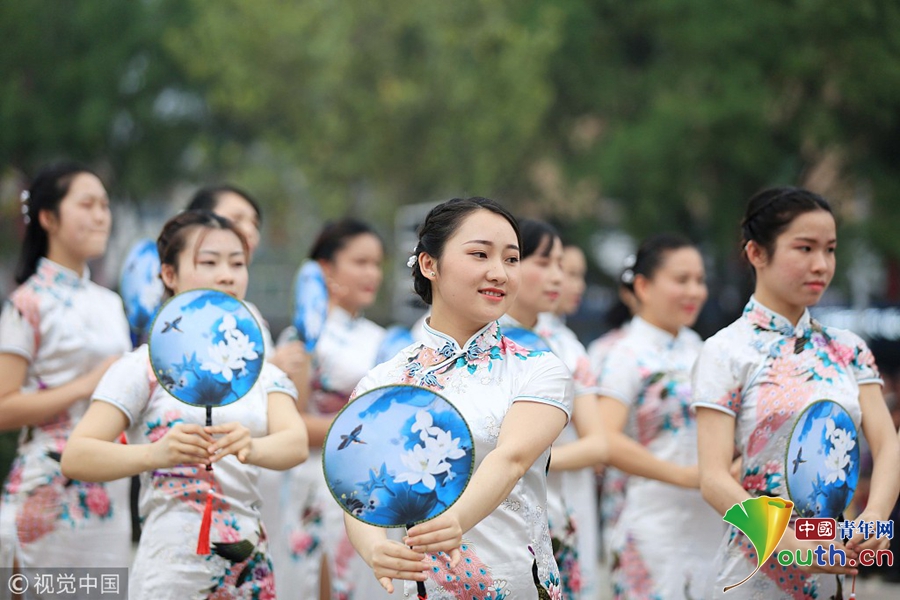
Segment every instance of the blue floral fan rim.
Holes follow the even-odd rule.
[[[839,518],[852,500],[858,484],[860,468],[860,454],[858,430],[852,416],[841,404],[829,399],[821,399],[812,403],[803,410],[793,424],[785,453],[784,472],[788,496],[794,503],[794,511],[800,517]]]
[[[176,399],[191,406],[210,408],[226,406],[243,398],[259,380],[265,360],[265,350],[261,327],[250,309],[240,300],[221,291],[205,288],[199,288],[180,293],[167,300],[157,312],[149,331],[148,342],[151,369],[159,384]],[[187,334],[200,339],[186,340],[175,336]]]
[[[446,511],[459,499],[471,479],[475,462],[474,440],[470,427],[458,409],[446,398],[427,388],[404,384],[397,384],[373,388],[347,404],[337,415],[330,426],[323,445],[322,464],[327,486],[333,498],[346,513],[364,523],[383,528],[406,527],[435,518]],[[424,472],[429,469],[423,464],[419,473],[398,470],[410,466],[399,457],[401,450],[423,459],[424,447],[410,436],[419,431],[418,441],[424,441],[424,432],[417,425],[428,427],[429,423],[443,433],[443,445],[465,453],[449,460],[452,464],[446,469],[432,463],[434,482],[425,481]],[[390,415],[394,422],[385,424],[383,415],[396,406],[404,407]],[[430,422],[419,415],[426,409],[443,411],[432,414]],[[353,467],[352,479],[341,470],[345,464]],[[335,466],[340,453],[351,450],[343,462]],[[352,457],[361,455],[380,457],[373,461]],[[377,447],[396,449],[394,457]],[[448,428],[448,416],[455,429]]]
[[[305,262],[298,271],[294,287],[294,312],[292,322],[297,331],[299,338],[304,344],[307,352],[311,352],[315,347],[323,330],[328,311],[328,292],[320,265],[315,261],[310,260]]]
[[[521,327],[502,328],[502,335],[519,345],[529,350],[547,352],[552,352],[551,348],[544,338],[532,330]]]

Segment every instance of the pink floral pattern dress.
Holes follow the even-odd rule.
[[[624,506],[625,491],[628,475],[612,466],[606,466],[598,479],[599,483],[599,516],[604,556],[608,555],[612,530],[617,522]],[[610,349],[627,334],[629,324],[627,323],[620,327],[609,331],[589,344],[587,350],[592,370],[599,378]],[[630,431],[626,429],[625,433],[631,435]]]
[[[131,535],[129,500],[130,480],[122,480],[106,483],[86,483],[67,479],[61,473],[59,460],[72,430],[86,411],[89,401],[87,397],[74,403],[43,424],[22,428],[17,453],[0,500],[0,567],[12,567],[14,560],[22,567],[67,567],[128,566]],[[34,275],[12,293],[0,315],[0,353],[19,355],[29,362],[22,392],[28,393],[63,385],[86,373],[107,357],[128,352],[131,346],[129,328],[121,299],[115,293],[92,282],[87,268],[82,276],[42,257]]]
[[[795,326],[790,321],[751,298],[739,319],[707,340],[694,371],[694,406],[719,410],[735,418],[735,444],[742,456],[743,486],[751,495],[788,496],[785,480],[786,452],[793,427],[801,412],[815,400],[830,399],[846,409],[856,426],[860,425],[859,385],[881,383],[873,354],[859,337],[850,332],[820,325],[806,310]],[[757,563],[752,545],[740,531],[729,526],[721,542],[716,559],[717,576],[709,597],[735,599],[825,599],[836,597],[839,579],[832,575],[807,575],[795,567],[781,567],[772,556],[752,579],[723,595],[723,587],[739,582],[755,569]]]
[[[592,598],[596,595],[597,527],[596,489],[594,483],[593,469],[588,468],[575,471],[549,471],[548,476],[548,518],[555,556],[559,569],[564,597],[570,600]],[[561,319],[550,313],[542,313],[534,330],[547,344],[556,356],[563,361],[571,375],[575,398],[597,392],[597,382],[584,347],[572,331],[567,328]],[[576,441],[579,437],[571,421],[555,441],[554,447]],[[522,325],[506,314],[500,321],[501,327],[522,327]]]
[[[140,542],[129,576],[129,597],[159,600],[270,600],[275,598],[275,582],[265,532],[260,515],[261,497],[258,490],[259,467],[242,464],[232,454],[216,463],[210,472],[201,466],[184,465],[142,473],[139,506],[143,527]],[[103,377],[94,394],[94,400],[110,403],[124,413],[128,420],[127,438],[130,444],[151,443],[161,438],[177,423],[206,424],[206,409],[181,403],[157,383],[150,366],[148,347],[144,345],[116,362]],[[268,393],[281,392],[296,398],[296,390],[288,378],[273,365],[266,363],[258,381],[240,401],[213,410],[213,423],[240,421],[256,438],[268,433]],[[212,518],[210,532],[210,554],[203,555],[195,553],[207,497],[212,498]]]
[[[277,585],[280,600],[302,600],[315,597],[319,588],[320,568],[323,555],[328,557],[334,600],[374,600],[378,598],[390,598],[377,582],[366,564],[354,551],[344,528],[342,509],[334,501],[325,483],[320,448],[311,448],[309,460],[285,473],[282,494],[282,518],[273,558],[277,572]],[[333,307],[329,312],[320,338],[312,354],[311,391],[308,409],[314,414],[333,417],[345,406],[354,387],[375,364],[376,357],[385,335],[384,328],[361,316],[353,316],[339,307]],[[281,341],[297,339],[296,330],[292,327],[281,335]]]
[[[703,499],[699,490],[683,488],[659,481],[633,476],[627,480],[623,509],[611,535],[613,589],[616,598],[636,600],[706,599],[706,577],[724,528],[721,518]],[[685,466],[697,465],[696,419],[690,409],[692,394],[690,379],[691,368],[702,346],[699,335],[683,327],[676,337],[638,317],[634,317],[626,335],[609,351],[599,382],[600,395],[617,400],[629,407],[630,430],[635,440],[660,459]]]
[[[530,351],[503,337],[498,323],[493,321],[460,346],[455,340],[425,324],[420,336],[425,339],[410,346],[389,361],[374,368],[357,386],[353,397],[375,388],[395,384],[413,384],[431,389],[445,396],[462,414],[473,433],[476,471],[486,455],[496,447],[505,414],[515,402],[538,402],[558,408],[568,416],[571,410],[572,396],[571,378],[564,364],[550,353]],[[547,467],[550,451],[548,447],[532,465],[499,507],[463,536],[463,560],[451,571],[447,556],[442,553],[429,556],[433,564],[427,586],[429,600],[527,600],[564,598],[547,523]],[[416,583],[405,582],[405,597],[416,597]]]

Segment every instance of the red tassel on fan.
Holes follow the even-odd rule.
[[[201,555],[206,555],[210,554],[210,534],[212,514],[212,490],[208,490],[207,494],[205,506],[203,513],[197,547],[196,554]]]

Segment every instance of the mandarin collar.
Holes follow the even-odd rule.
[[[38,262],[36,272],[42,279],[57,285],[66,285],[73,288],[84,288],[90,280],[90,269],[86,264],[82,275],[45,257],[41,257]]]
[[[431,327],[429,317],[423,324],[425,336],[424,344],[433,348],[441,350],[445,349],[452,350],[453,354],[458,354],[468,350],[473,347],[488,348],[498,344],[501,336],[499,323],[495,321],[488,323],[467,340],[461,348],[456,340],[450,336]]]
[[[359,321],[362,317],[362,312],[355,316],[339,306],[335,305],[329,309],[329,311],[327,319],[337,324],[350,326]]]
[[[631,326],[630,332],[642,339],[650,341],[653,345],[666,348],[673,348],[683,336],[686,328],[682,327],[676,336],[669,332],[650,323],[639,316],[634,316],[630,322]]]
[[[755,299],[752,295],[742,314],[756,327],[765,330],[778,332],[789,337],[804,337],[809,336],[813,328],[813,323],[808,309],[805,309],[796,326],[791,323],[789,319],[765,306]]]

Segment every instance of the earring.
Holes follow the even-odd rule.
[[[436,273],[433,271],[431,271],[430,274],[432,277],[436,276]]]

